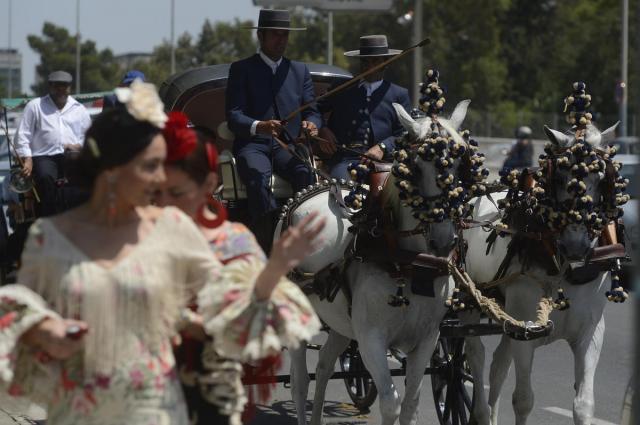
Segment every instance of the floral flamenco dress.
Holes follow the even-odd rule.
[[[205,321],[226,344],[206,344],[186,338],[176,352],[179,365],[179,373],[187,399],[191,422],[197,425],[214,423],[221,424],[240,425],[247,398],[242,383],[243,368],[240,361],[250,361],[278,355],[283,346],[297,346],[299,340],[309,340],[319,328],[318,318],[308,306],[307,298],[296,285],[284,278],[276,287],[269,301],[248,303],[251,295],[247,293],[247,289],[252,289],[242,282],[242,274],[247,273],[254,275],[267,260],[253,234],[242,224],[224,220],[209,242],[212,252],[219,261],[226,266],[227,278],[224,283],[225,291],[203,291],[199,299],[204,307],[200,310],[205,316]],[[219,327],[217,322],[225,323],[230,320],[239,327]],[[239,350],[244,352],[239,356],[232,354]]]
[[[254,263],[245,262],[241,271],[227,270],[215,259],[201,233],[188,217],[175,208],[165,208],[150,233],[134,247],[130,253],[111,267],[105,268],[88,257],[59,231],[51,220],[41,219],[32,226],[22,260],[23,266],[18,275],[19,284],[0,287],[0,384],[15,396],[26,396],[47,408],[47,425],[120,425],[129,424],[152,425],[189,425],[186,405],[176,369],[171,343],[180,327],[187,301],[195,297],[207,301],[207,318],[216,323],[206,325],[217,332],[216,342],[233,349],[227,353],[241,357],[247,348],[236,335],[256,334],[254,344],[270,347],[274,330],[252,314],[251,289],[243,289],[247,299],[244,310],[234,315],[224,314],[226,291],[239,287],[252,288],[257,274]],[[34,325],[48,316],[79,319],[88,323],[89,331],[83,338],[84,350],[65,361],[51,360],[41,352],[20,342],[20,337]],[[214,298],[205,294],[223,292]],[[310,325],[309,333],[317,332]],[[221,341],[224,334],[229,342]],[[230,295],[235,299],[237,291]]]

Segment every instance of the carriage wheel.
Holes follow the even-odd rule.
[[[365,367],[357,347],[357,342],[352,341],[349,347],[341,354],[339,359],[342,372],[353,372],[359,375],[356,377],[343,379],[348,393],[355,406],[362,412],[368,411],[370,406],[372,405],[377,397],[377,390],[374,382],[369,373]]]
[[[473,391],[471,391],[471,397],[465,384],[469,383],[473,384],[473,379],[471,375],[469,366],[466,361],[464,353],[464,338],[446,338],[440,337],[431,360],[431,367],[435,369],[431,377],[433,396],[439,423],[443,425],[464,425],[475,423],[471,415],[473,403]]]

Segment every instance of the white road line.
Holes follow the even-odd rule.
[[[561,408],[557,407],[546,407],[542,409],[553,413],[570,418],[574,417],[573,416],[573,412],[566,409]],[[592,420],[592,425],[617,425],[615,423],[600,419],[594,418]]]

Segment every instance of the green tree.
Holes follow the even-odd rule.
[[[37,94],[46,93],[47,89],[46,79],[48,74],[56,70],[64,70],[75,76],[75,64],[76,38],[70,34],[67,29],[45,21],[42,32],[42,36],[28,35],[29,46],[40,55],[40,63],[36,68],[38,80],[31,88]],[[120,72],[110,49],[98,50],[94,41],[86,40],[81,45],[81,91],[88,92],[107,90],[112,89],[114,79],[117,79],[116,75]]]
[[[561,112],[563,99],[569,92],[571,82],[578,80],[586,81],[593,98],[594,110],[607,117],[599,125],[608,125],[617,116],[618,106],[615,97],[615,86],[619,78],[620,0],[539,0],[463,0],[444,2],[436,0],[424,0],[424,34],[432,42],[421,50],[425,68],[435,68],[441,71],[441,85],[445,88],[448,112],[460,100],[470,98],[472,102],[466,126],[483,135],[511,136],[515,126],[530,123],[537,137],[543,137],[542,124],[555,124],[553,115]],[[231,62],[253,54],[258,46],[251,21],[215,22],[205,20],[199,33],[194,36],[185,33],[177,40],[176,67],[178,72],[194,67]],[[358,48],[360,36],[370,34],[386,34],[391,48],[405,48],[413,44],[412,25],[399,25],[398,17],[409,11],[415,1],[396,0],[392,10],[382,13],[342,12],[334,15],[334,63],[354,73],[359,73],[359,60],[344,57],[344,51]],[[292,14],[293,25],[307,27],[307,31],[291,33],[287,55],[290,59],[320,63],[326,63],[327,14],[297,7]],[[155,48],[151,62],[136,65],[153,83],[160,84],[170,75],[170,44],[164,42]],[[386,78],[409,89],[419,83],[412,74],[412,55],[396,62],[387,69]],[[629,115],[639,114],[637,101],[640,97],[640,77],[637,66],[629,66]],[[630,43],[630,64],[639,63],[640,35]],[[630,2],[630,16],[640,16],[640,2]],[[630,34],[640,34],[638,19],[630,19]],[[72,53],[74,44],[71,39],[62,51]],[[117,83],[118,75],[109,85]]]
[[[253,25],[252,21],[241,21],[237,19],[232,23],[219,22],[214,25],[207,19],[204,23],[195,46],[195,57],[198,65],[209,65],[229,63],[243,57],[249,56],[256,51],[256,43],[252,36],[252,31],[248,29]]]

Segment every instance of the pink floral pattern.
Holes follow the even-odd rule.
[[[169,333],[160,335],[157,344],[151,344],[142,327],[147,321],[125,330],[127,336],[119,339],[118,351],[123,350],[131,354],[119,360],[109,371],[100,368],[87,372],[85,353],[81,353],[63,362],[53,360],[19,342],[21,334],[47,315],[77,318],[87,321],[85,302],[96,299],[95,289],[99,284],[115,286],[119,292],[116,300],[127,297],[135,303],[137,311],[154,302],[162,307],[178,298],[170,298],[177,284],[196,291],[204,285],[218,283],[220,264],[211,256],[209,245],[193,222],[177,209],[168,209],[157,221],[156,227],[167,226],[138,244],[132,254],[112,269],[103,268],[90,261],[45,219],[34,223],[23,257],[24,267],[17,278],[24,286],[0,287],[0,387],[16,396],[25,395],[47,406],[47,425],[115,425],[134,424],[188,425],[188,418],[171,346],[171,340],[182,304],[170,310],[158,320],[166,321]],[[122,311],[111,311],[115,319],[131,312],[131,305],[122,304]],[[89,322],[89,332],[85,338],[101,329],[95,323]],[[113,346],[105,345],[102,349],[107,350]]]

